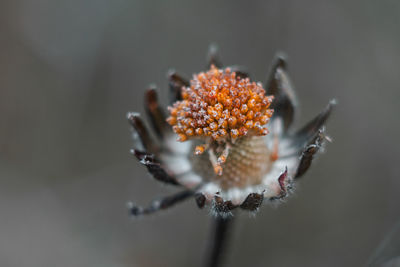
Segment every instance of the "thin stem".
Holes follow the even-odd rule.
[[[233,221],[233,217],[224,218],[220,216],[216,216],[218,217],[214,217],[213,227],[214,227],[212,235],[207,259],[205,267],[218,267],[222,261],[227,244],[229,236],[229,229],[231,226]]]

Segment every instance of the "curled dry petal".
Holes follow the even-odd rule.
[[[152,140],[151,136],[144,123],[140,117],[139,113],[133,112],[128,112],[127,114],[127,118],[129,122],[138,135],[142,144],[146,151],[153,153],[155,153],[157,149],[154,140]]]
[[[218,53],[218,46],[215,44],[211,44],[209,47],[207,58],[208,64],[208,66],[206,67],[210,68],[212,64],[218,68],[222,68],[223,65],[222,64],[219,58]]]
[[[158,102],[157,91],[153,88],[149,88],[146,93],[145,96],[145,105],[146,111],[150,119],[153,128],[158,137],[162,138],[163,137],[163,133],[170,130],[170,128],[166,122],[166,118],[165,115]]]
[[[256,211],[262,205],[264,198],[264,194],[252,193],[247,196],[247,197],[244,201],[240,206],[242,209],[252,211]]]
[[[293,122],[295,114],[295,109],[297,105],[297,101],[294,92],[292,84],[287,74],[286,69],[286,63],[285,59],[282,55],[278,55],[270,73],[270,76],[266,85],[267,93],[268,95],[272,95],[276,98],[271,106],[275,110],[274,117],[280,117],[283,119],[284,129],[287,130]]]
[[[184,190],[175,194],[157,199],[153,200],[150,204],[150,205],[146,207],[142,207],[137,205],[132,202],[128,202],[128,207],[132,216],[137,216],[154,213],[160,210],[169,208],[174,205],[187,199],[188,198],[193,196],[193,191],[188,190]]]
[[[206,202],[206,197],[201,193],[196,193],[195,196],[195,200],[197,205],[200,209],[203,208]]]
[[[177,181],[174,177],[170,175],[164,170],[159,162],[155,160],[154,155],[143,152],[136,150],[132,150],[132,152],[140,162],[142,164],[146,166],[150,174],[157,180],[166,183],[166,184],[179,185]]]
[[[222,197],[218,196],[215,196],[213,202],[212,208],[215,215],[225,217],[233,216],[232,215],[231,211],[238,207],[238,206],[233,204],[232,201],[228,200],[229,201],[224,201]]]
[[[245,68],[241,66],[234,65],[232,66],[227,67],[230,68],[232,72],[235,72],[237,77],[241,79],[250,78],[250,76],[247,72]]]
[[[171,98],[171,103],[173,103],[177,101],[182,100],[181,91],[183,87],[187,87],[190,85],[188,81],[176,72],[172,70],[168,73],[169,86]]]
[[[323,144],[325,137],[324,132],[324,128],[323,128],[318,131],[318,135],[308,144],[302,153],[299,165],[296,172],[295,178],[298,178],[302,176],[309,168],[315,155]]]
[[[331,100],[323,111],[320,113],[313,119],[297,132],[296,135],[297,139],[303,140],[307,142],[315,137],[318,133],[321,128],[326,122],[330,115],[333,109],[336,104],[336,100]]]

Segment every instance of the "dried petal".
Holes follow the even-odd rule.
[[[127,114],[127,118],[129,122],[133,128],[138,134],[142,144],[145,149],[149,152],[154,153],[158,150],[156,146],[154,141],[151,137],[149,131],[148,131],[139,115],[139,113],[132,112],[128,112]]]
[[[155,88],[149,88],[146,93],[145,96],[145,105],[146,111],[150,119],[153,128],[156,134],[161,138],[163,137],[165,131],[170,131],[170,128],[166,122],[166,118],[164,113],[161,109],[158,102],[157,92],[156,92]]]
[[[195,195],[195,199],[196,203],[199,208],[203,208],[205,204],[206,200],[206,197],[201,193],[196,193]]]
[[[324,132],[324,128],[323,128],[318,131],[318,135],[314,138],[304,150],[301,156],[299,165],[296,172],[295,178],[300,178],[309,168],[310,167],[315,155],[319,150],[323,143],[325,138]]]
[[[173,195],[168,196],[160,198],[160,199],[153,200],[149,206],[147,207],[142,207],[135,204],[131,202],[128,202],[127,205],[130,211],[131,215],[136,216],[145,215],[149,214],[154,213],[160,210],[169,208],[178,203],[183,201],[192,196],[193,196],[193,191],[188,190],[184,190]]]
[[[228,66],[228,68],[230,68],[232,72],[235,72],[236,76],[237,77],[241,79],[248,78],[250,78],[250,76],[247,72],[245,67],[236,65],[231,65],[233,66]]]
[[[212,64],[213,65],[217,67],[217,68],[221,68],[222,66],[222,64],[219,59],[218,52],[218,46],[215,44],[211,44],[209,47],[207,58],[208,58],[208,66],[206,67],[210,68]]]
[[[232,215],[231,211],[239,206],[233,204],[230,200],[228,201],[224,201],[222,197],[218,196],[215,196],[214,198],[213,205],[213,210],[216,214],[218,216],[227,217],[232,216]]]
[[[262,203],[264,198],[263,194],[254,193],[250,193],[244,201],[240,206],[243,209],[251,211],[255,211],[260,207]]]
[[[185,87],[189,86],[189,82],[184,78],[175,72],[176,71],[171,70],[168,74],[169,85],[171,98],[171,103],[173,103],[182,99],[182,97],[181,92],[183,87]]]
[[[287,194],[287,190],[288,180],[287,182],[288,175],[288,171],[286,166],[285,172],[284,172],[279,176],[278,180],[281,190],[281,195],[284,196]]]
[[[154,155],[150,154],[140,151],[136,150],[132,150],[132,154],[134,154],[140,162],[141,163],[146,166],[150,174],[157,180],[166,183],[166,184],[179,185],[179,184],[175,178],[167,173],[163,168],[159,162],[154,158]]]
[[[295,114],[296,103],[297,103],[293,88],[289,78],[286,72],[286,62],[283,56],[278,55],[272,68],[269,79],[266,86],[267,92],[268,95],[272,95],[275,97],[274,101],[271,106],[275,111],[274,117],[283,117],[284,129],[286,130],[289,128],[293,121]]]
[[[331,100],[324,110],[295,134],[297,140],[296,140],[300,145],[304,145],[305,142],[311,142],[309,141],[315,138],[315,137],[319,132],[321,128],[325,123],[329,117],[333,109],[336,104],[336,100]]]

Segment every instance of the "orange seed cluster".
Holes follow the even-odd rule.
[[[229,67],[223,70],[218,69],[213,65],[208,72],[202,72],[194,76],[190,83],[190,87],[182,87],[182,100],[174,103],[173,107],[169,107],[170,116],[167,120],[169,124],[173,127],[174,132],[178,134],[178,141],[185,141],[193,137],[210,137],[214,140],[219,140],[229,138],[235,140],[236,138],[248,135],[257,135],[259,136],[268,134],[268,130],[264,126],[269,120],[273,113],[273,109],[268,109],[273,99],[273,96],[265,96],[265,92],[260,83],[250,82],[249,78],[240,79]],[[199,150],[205,150],[202,146]]]

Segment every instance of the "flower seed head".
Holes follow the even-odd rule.
[[[176,102],[169,108],[170,116],[167,120],[172,127],[174,132],[178,135],[178,141],[183,142],[194,138],[202,139],[205,144],[196,146],[194,150],[194,155],[201,155],[206,149],[210,150],[208,154],[214,173],[223,178],[223,165],[231,165],[228,159],[229,152],[238,138],[249,138],[266,135],[268,131],[265,126],[274,112],[269,107],[274,97],[265,95],[265,91],[260,84],[250,82],[249,78],[241,78],[229,68],[219,69],[212,65],[208,72],[202,72],[194,76],[188,87],[182,87],[182,100]],[[233,168],[241,173],[242,168]],[[245,164],[246,167],[251,168],[251,164]],[[228,183],[232,183],[233,179],[228,179]],[[228,176],[235,176],[238,181],[236,173]],[[241,161],[239,166],[243,165]]]
[[[167,120],[169,124],[173,127],[174,132],[178,135],[178,141],[184,142],[192,138],[210,138],[214,141],[225,141],[246,136],[257,136],[266,135],[268,132],[265,127],[273,113],[273,109],[268,109],[274,97],[266,96],[265,91],[260,84],[254,82],[250,82],[249,78],[241,79],[230,68],[218,69],[212,65],[209,71],[200,73],[194,76],[190,83],[190,87],[182,87],[182,100],[176,102],[173,106],[169,108],[170,116]]]

